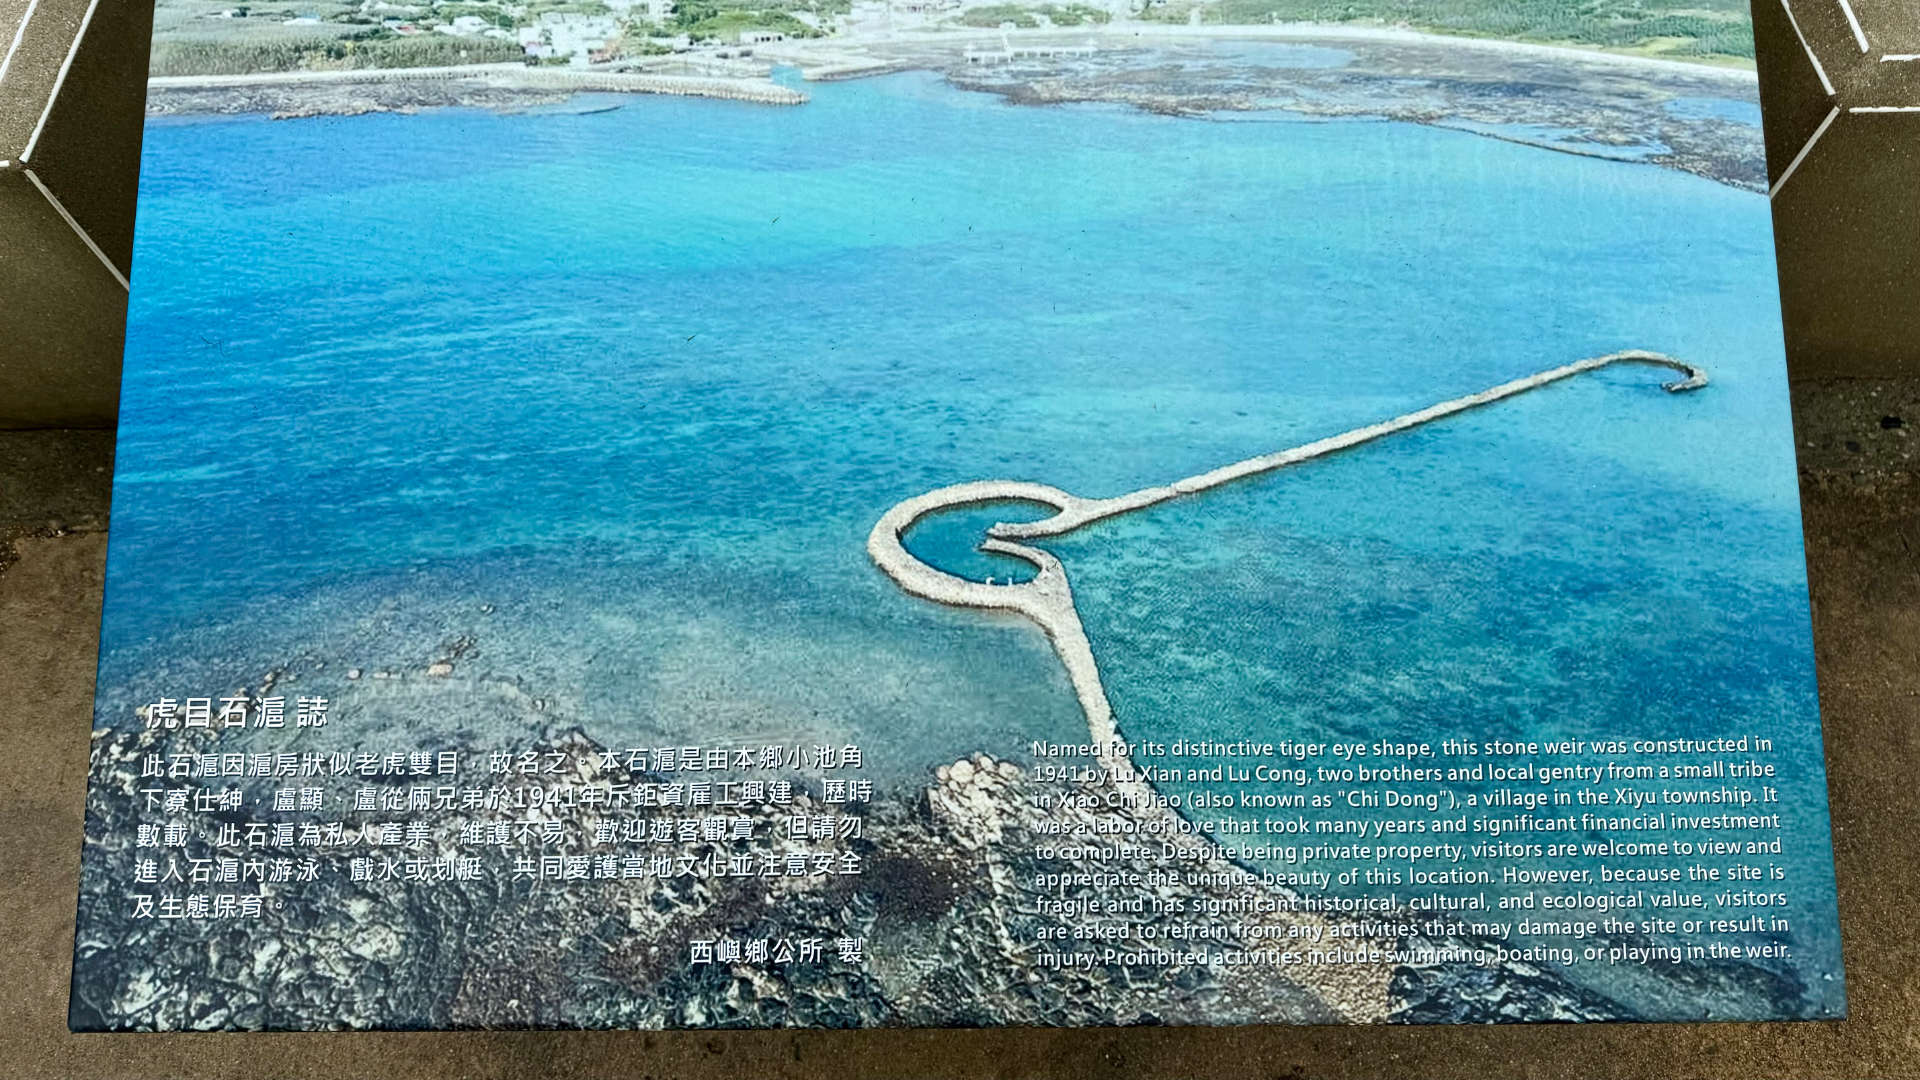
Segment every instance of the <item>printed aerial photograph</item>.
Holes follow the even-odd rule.
[[[1845,1014],[1799,504],[1747,0],[265,0],[159,0],[155,14],[71,1008],[76,1030],[1091,1025],[1827,1018]]]

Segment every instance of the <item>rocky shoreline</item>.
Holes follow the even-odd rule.
[[[1256,884],[1149,883],[1043,888],[1039,876],[1165,869],[1152,858],[1039,857],[1063,835],[1127,836],[1140,815],[1108,805],[1106,783],[1040,784],[1018,765],[979,754],[942,767],[916,796],[880,798],[864,808],[860,837],[812,843],[859,855],[861,874],[781,878],[703,876],[516,883],[498,858],[479,879],[434,882],[356,881],[331,864],[312,883],[258,885],[265,902],[258,920],[133,920],[127,903],[145,755],[195,747],[177,734],[106,729],[95,734],[71,1021],[80,1030],[582,1027],[935,1026],[1564,1021],[1634,1018],[1620,1006],[1538,965],[1513,961],[1431,964],[1384,961],[1293,966],[1122,960],[1062,967],[1037,962],[1046,948],[1076,948],[1071,934],[1089,918],[1057,914],[1061,901],[1116,903],[1134,949],[1199,925],[1219,947],[1263,948],[1234,937],[1254,925],[1269,945],[1295,926],[1323,933],[1347,917],[1300,910],[1247,913],[1256,901],[1298,902],[1293,893]],[[1790,975],[1737,964],[1648,969],[1710,1014],[1737,1015],[1798,994]],[[725,935],[865,939],[865,962],[687,964],[689,942]],[[643,777],[601,770],[592,741],[576,731],[554,739],[552,747],[576,753],[570,773],[530,778],[533,784],[629,782]],[[756,814],[757,850],[786,851],[783,810]],[[533,811],[583,838],[605,811]],[[457,852],[457,832],[438,828],[420,856]],[[1455,938],[1408,940],[1410,946],[1469,948],[1493,944]],[[529,814],[477,809],[465,821],[526,821]],[[693,857],[730,850],[727,842],[700,841],[677,849]],[[271,780],[246,782],[250,803],[270,796]],[[251,809],[210,817],[203,824],[268,816]],[[185,853],[211,855],[204,836],[193,837]],[[586,853],[582,841],[536,852]],[[488,781],[523,788],[528,779],[501,777]],[[817,808],[803,795],[794,812]]]
[[[774,105],[798,105],[807,102],[807,94],[765,79],[562,68],[537,68],[516,64],[492,64],[434,69],[315,71],[222,76],[150,78],[147,108],[148,116],[268,114],[272,119],[359,115],[377,112],[410,113],[432,108],[475,107],[506,111],[562,102],[580,93],[623,93],[702,97]]]
[[[1287,57],[1287,42],[1264,42],[1277,48],[1269,58],[1254,50],[1221,54],[1202,41],[1161,41],[1050,64],[952,68],[946,74],[957,87],[999,94],[1020,104],[1115,103],[1169,115],[1203,118],[1278,112],[1323,119],[1382,119],[1459,129],[1554,151],[1665,166],[1758,193],[1766,189],[1765,147],[1757,120],[1757,83],[1744,71],[1675,64],[1622,65],[1616,57],[1584,55],[1574,50],[1491,50],[1457,47],[1443,40],[1411,42],[1323,39],[1306,48],[1346,53],[1349,58]],[[1689,100],[1738,103],[1752,106],[1756,121],[1747,123],[1711,112],[1675,111],[1670,103]]]
[[[148,117],[178,117],[264,115],[276,120],[331,116],[355,116],[376,113],[410,114],[437,108],[468,107],[506,111],[562,103],[572,96],[571,91],[535,91],[462,83],[368,83],[311,88],[291,85],[265,85],[242,87],[167,88],[149,86],[147,109]]]
[[[961,89],[995,93],[1016,104],[1112,103],[1173,116],[1215,118],[1275,111],[1319,119],[1383,119],[1458,129],[1559,152],[1669,167],[1750,191],[1765,191],[1767,174],[1760,127],[1722,112],[1675,110],[1675,101],[1732,103],[1757,110],[1757,85],[1750,71],[1586,52],[1409,34],[1371,34],[1324,26],[1297,39],[1247,30],[1248,41],[1224,31],[1204,36],[1108,34],[1091,54],[1021,59],[1002,64],[970,64],[966,52],[978,34],[874,42],[820,53],[815,43],[790,43],[763,51],[762,63],[798,65],[809,80],[836,81],[916,70],[936,71]],[[506,110],[555,103],[581,91],[687,94],[778,104],[803,103],[806,94],[764,79],[660,75],[647,72],[520,68],[516,65],[476,65],[469,69],[305,73],[150,80],[148,112],[156,116],[266,114],[277,118],[398,112],[457,106]]]

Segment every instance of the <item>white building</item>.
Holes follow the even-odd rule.
[[[842,19],[842,28],[853,33],[882,33],[892,29],[891,10],[885,0],[854,0],[849,11]]]
[[[543,34],[545,43],[553,50],[549,55],[569,57],[575,64],[587,64],[591,54],[605,50],[620,34],[618,20],[611,16],[591,16],[574,13],[549,12],[540,16],[536,25]]]
[[[631,15],[637,12],[650,21],[661,24],[673,14],[674,5],[673,0],[604,0],[610,10],[625,15]]]
[[[493,26],[489,21],[479,16],[470,14],[456,17],[450,22],[436,27],[440,32],[458,36],[478,36],[483,34]]]

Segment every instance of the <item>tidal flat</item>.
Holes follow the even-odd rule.
[[[155,116],[262,113],[288,118],[463,106],[510,110],[560,103],[579,93],[685,94],[773,104],[804,104],[806,81],[839,81],[917,70],[937,73],[959,88],[992,92],[1018,104],[1116,103],[1169,115],[1217,119],[1306,118],[1385,119],[1450,127],[1556,151],[1674,168],[1750,190],[1764,190],[1766,173],[1754,73],[1747,68],[1553,46],[1337,25],[1288,27],[1093,27],[1088,32],[1030,31],[1006,35],[948,32],[875,40],[795,40],[760,48],[755,59],[730,63],[726,75],[688,75],[686,62],[670,58],[579,69],[492,64],[436,69],[299,72],[153,79],[148,109]],[[979,62],[1004,40],[1029,51],[1002,61]]]

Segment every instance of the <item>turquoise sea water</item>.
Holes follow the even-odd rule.
[[[1690,118],[1716,118],[1729,122],[1758,128],[1761,121],[1760,109],[1756,102],[1733,99],[1706,97],[1678,98],[1666,103],[1666,108],[1675,115]]]
[[[1455,131],[1389,123],[1234,124],[1162,117],[1111,107],[1021,108],[909,74],[814,87],[804,108],[647,98],[595,115],[441,112],[289,121],[154,122],[147,131],[109,567],[99,721],[125,723],[141,701],[250,686],[270,667],[336,700],[336,724],[301,738],[426,747],[452,731],[500,747],[534,743],[523,701],[616,746],[744,739],[861,741],[879,775],[909,781],[963,752],[1018,756],[1027,739],[1084,739],[1078,707],[1043,637],[1017,618],[944,610],[901,594],[866,561],[865,533],[893,502],[947,483],[1006,476],[1101,496],[1170,481],[1604,351],[1657,348],[1707,367],[1712,387],[1670,397],[1650,370],[1615,369],[1267,478],[1102,524],[1046,544],[1064,559],[1123,730],[1132,737],[1419,738],[1767,733],[1778,743],[1805,1011],[1839,1003],[1825,796],[1768,207],[1764,198],[1652,166],[1583,159]],[[908,538],[928,558],[981,577],[1019,568],[965,551],[979,514]],[[428,696],[413,683],[346,678],[347,667],[413,672],[464,635],[459,677]]]

